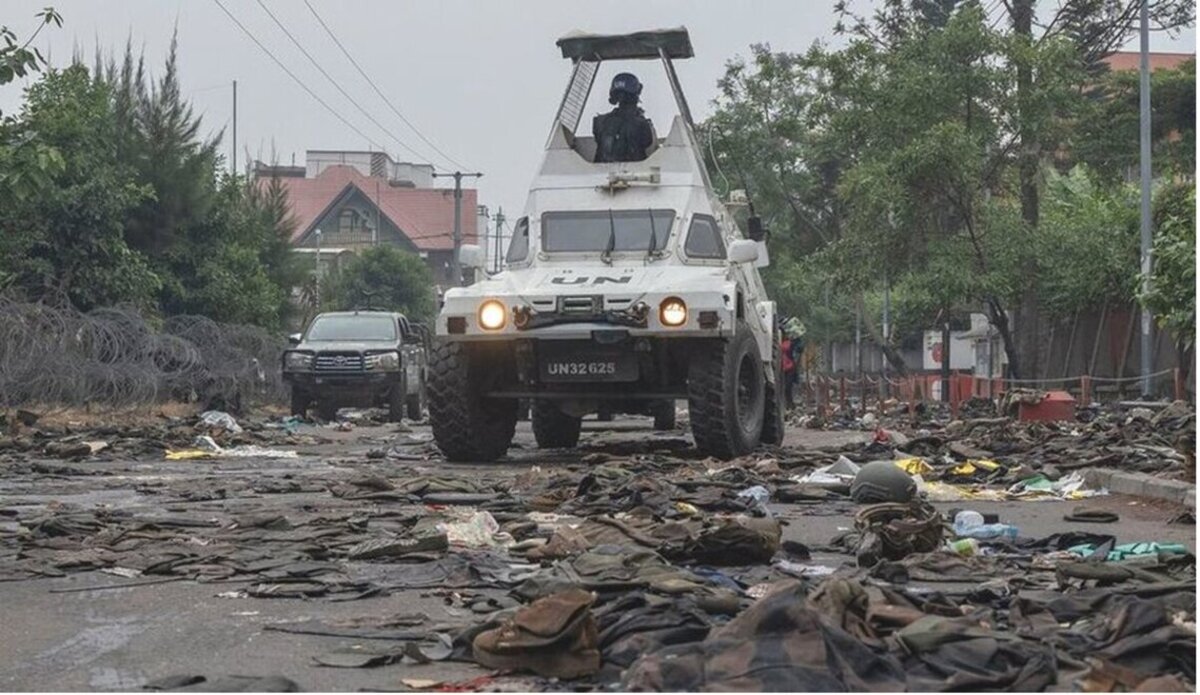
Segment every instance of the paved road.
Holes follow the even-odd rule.
[[[401,678],[457,680],[484,674],[484,670],[468,664],[393,665],[371,669],[333,669],[314,665],[311,656],[355,641],[263,631],[267,623],[308,617],[349,618],[423,611],[436,621],[450,617],[442,600],[418,591],[341,603],[324,600],[219,598],[230,586],[179,582],[130,588],[62,593],[63,589],[112,584],[125,580],[105,574],[83,573],[60,578],[0,583],[0,624],[5,632],[0,653],[0,690],[135,690],[148,680],[174,674],[284,675],[311,690],[402,689]],[[317,479],[348,470],[369,470],[377,464],[364,455],[396,435],[390,426],[360,427],[349,433],[321,432],[337,439],[334,444],[305,448],[301,460],[149,463],[122,473],[126,483],[97,492],[87,479],[49,478],[30,484],[0,481],[0,507],[47,504],[53,499],[80,504],[107,504],[130,509],[155,509],[155,501],[133,489],[146,483],[266,471],[300,480]],[[1195,548],[1195,526],[1165,524],[1178,510],[1118,496],[1088,500],[1083,506],[1117,510],[1121,522],[1104,530],[1126,540],[1173,541]],[[786,523],[785,538],[819,546],[851,524],[852,504],[832,504],[806,508],[773,505],[773,509]],[[971,505],[982,512],[995,512],[1030,536],[1043,536],[1057,531],[1097,529],[1061,521],[1074,502],[1008,502]],[[648,437],[672,446],[680,436],[650,433],[645,422],[630,420],[610,425],[587,425],[584,442],[620,450],[621,442],[645,445]],[[458,474],[501,470],[516,475],[534,466],[553,467],[557,462],[535,451],[527,423],[521,423],[513,462],[488,467],[435,465]],[[863,433],[792,430],[787,443],[796,447],[838,446],[863,439]],[[816,554],[812,561],[837,566],[847,557]],[[170,507],[189,511],[236,503],[232,501]],[[292,495],[296,506],[311,501],[313,492]],[[519,678],[509,684],[520,689]]]

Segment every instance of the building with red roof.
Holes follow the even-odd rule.
[[[277,179],[286,190],[295,225],[290,242],[301,253],[315,253],[318,246],[333,262],[342,255],[380,244],[394,245],[421,256],[433,271],[435,282],[443,286],[451,285],[450,264],[453,251],[454,199],[452,188],[432,188],[432,166],[395,162],[386,154],[375,152],[308,151],[306,167],[256,164],[255,173],[259,180]],[[461,206],[461,226],[463,243],[477,243],[477,190],[464,188]]]

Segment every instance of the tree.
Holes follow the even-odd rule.
[[[1154,261],[1150,293],[1141,299],[1152,310],[1159,325],[1172,333],[1175,339],[1180,365],[1185,368],[1190,362],[1183,357],[1194,344],[1195,335],[1196,243],[1195,229],[1196,193],[1194,184],[1177,183],[1166,186],[1158,191],[1154,204],[1153,215],[1155,238],[1153,255]]]
[[[58,150],[21,134],[13,126],[12,119],[6,118],[0,121],[0,208],[8,208],[30,198],[49,183],[51,177],[62,170],[64,165],[62,155]],[[61,28],[62,18],[51,6],[36,15],[40,22],[37,28],[24,43],[19,43],[15,34],[8,26],[0,26],[0,86],[39,70],[46,64],[38,49],[29,47],[37,36],[49,23]]]
[[[336,310],[373,309],[398,311],[415,320],[424,321],[430,319],[434,312],[433,279],[430,270],[420,257],[392,246],[383,245],[366,249],[352,259],[342,271],[328,279],[327,306]]]
[[[1107,72],[1097,78],[1097,85],[1088,91],[1089,109],[1080,119],[1078,131],[1071,140],[1070,161],[1087,164],[1108,185],[1120,185],[1137,168],[1139,161],[1139,75],[1136,71]],[[1155,70],[1151,76],[1151,95],[1152,159],[1157,176],[1188,175],[1195,171],[1196,99],[1196,62],[1189,60],[1176,68]]]
[[[84,67],[74,66],[62,71],[51,71],[28,90],[20,121],[14,128],[26,141],[63,153],[64,165],[36,195],[0,210],[4,251],[0,265],[4,276],[32,296],[62,295],[84,309],[127,301],[150,306],[161,282],[144,257],[125,243],[124,226],[131,212],[151,194],[148,188],[139,184],[133,171],[115,158],[116,124],[109,108],[110,93],[106,85],[92,80]]]

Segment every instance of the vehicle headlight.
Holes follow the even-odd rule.
[[[399,369],[400,363],[399,354],[396,352],[386,352],[382,353],[378,353],[368,356],[368,361],[371,366],[370,368],[387,371],[391,371]]]
[[[659,316],[662,325],[675,327],[684,325],[687,320],[687,308],[685,302],[681,299],[674,297],[670,297],[663,300],[660,306]]]
[[[507,311],[504,305],[498,300],[487,300],[480,307],[478,314],[478,321],[480,326],[487,330],[497,330],[504,327],[506,320]]]
[[[306,370],[311,368],[313,357],[311,353],[301,352],[290,352],[285,353],[284,364],[286,370]]]

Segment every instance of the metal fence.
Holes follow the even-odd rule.
[[[282,401],[286,393],[277,365],[286,340],[259,327],[218,323],[202,316],[177,316],[154,323],[136,309],[125,305],[82,312],[73,309],[0,297],[0,407],[135,407],[173,400],[255,404]]]
[[[864,410],[870,404],[893,400],[908,404],[912,408],[920,402],[947,402],[955,416],[961,403],[974,398],[1000,399],[1006,392],[1019,388],[1066,391],[1083,403],[1116,401],[1139,396],[1141,377],[1098,377],[1086,375],[1051,379],[1012,379],[977,377],[970,373],[954,372],[946,382],[940,374],[921,373],[902,377],[865,373],[857,377],[842,375],[811,375],[800,382],[799,398],[819,412],[827,412],[834,404],[845,410],[853,407]],[[1178,368],[1162,370],[1151,375],[1152,394],[1156,396],[1188,401],[1194,401],[1194,389]]]

